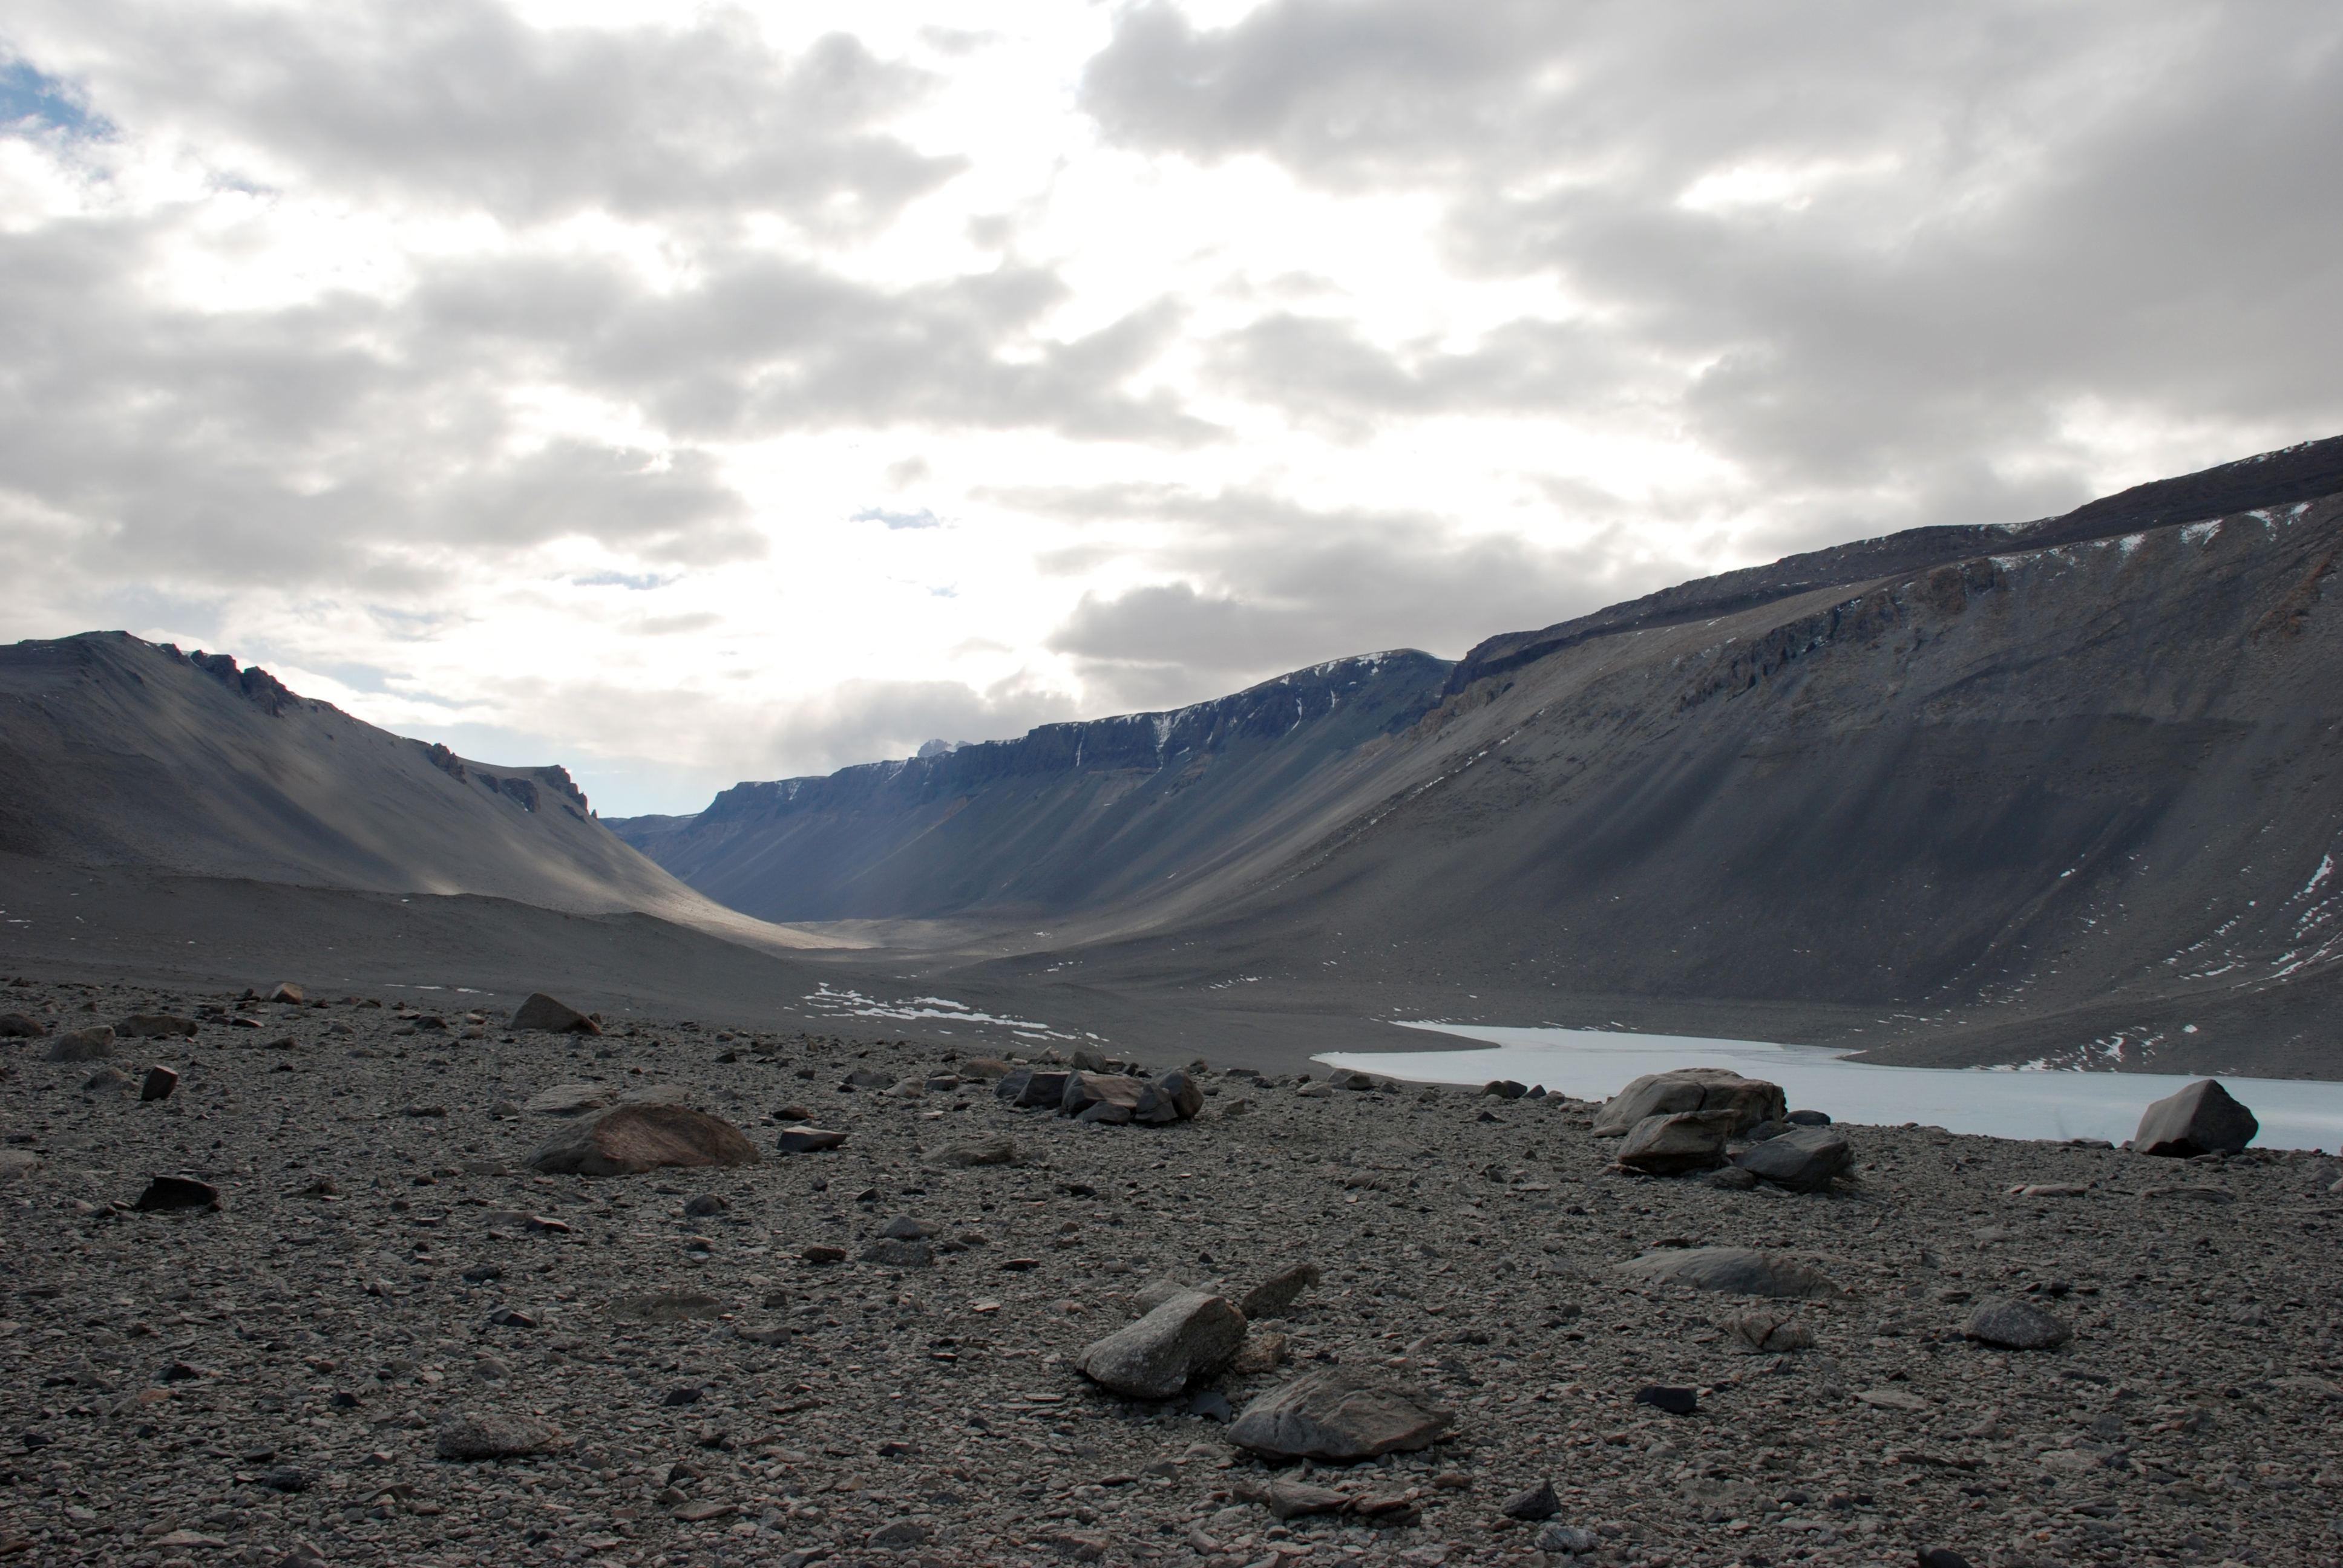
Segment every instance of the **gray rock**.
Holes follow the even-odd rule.
[[[930,1528],[924,1523],[912,1519],[898,1519],[885,1523],[871,1531],[866,1538],[866,1547],[895,1551],[925,1543],[930,1537]]]
[[[1965,1338],[1998,1348],[2013,1350],[2051,1350],[2071,1339],[2073,1330],[2059,1319],[2027,1302],[2015,1298],[1980,1304],[1962,1327]]]
[[[142,1101],[150,1102],[168,1100],[179,1083],[179,1074],[175,1070],[163,1065],[156,1065],[149,1068],[141,1086],[140,1098]]]
[[[859,1256],[860,1261],[896,1268],[928,1268],[935,1266],[934,1249],[924,1241],[910,1241],[889,1237],[882,1237],[869,1245]]]
[[[728,1201],[719,1195],[711,1193],[701,1193],[688,1199],[682,1209],[686,1216],[697,1218],[717,1216],[727,1212],[730,1206]]]
[[[1510,1101],[1523,1098],[1527,1093],[1527,1086],[1514,1081],[1491,1081],[1483,1086],[1482,1092],[1484,1096],[1490,1096]]]
[[[1134,1119],[1132,1107],[1112,1101],[1101,1100],[1088,1105],[1075,1115],[1076,1123],[1091,1125],[1129,1125]]]
[[[109,1065],[102,1068],[81,1083],[81,1092],[87,1093],[119,1091],[130,1088],[136,1081],[116,1067]]]
[[[1789,1131],[1794,1124],[1785,1121],[1765,1121],[1749,1129],[1743,1136],[1751,1143],[1761,1142],[1779,1136]]]
[[[1298,1481],[1273,1479],[1266,1481],[1241,1481],[1232,1489],[1233,1495],[1258,1503],[1281,1521],[1318,1514],[1339,1513],[1348,1507],[1352,1500],[1350,1493]]]
[[[125,1018],[114,1026],[117,1038],[146,1038],[150,1039],[191,1037],[196,1034],[199,1027],[195,1020],[172,1015],[156,1014],[137,1014]]]
[[[1012,1165],[1019,1158],[1019,1147],[1012,1139],[1002,1135],[987,1135],[953,1141],[927,1155],[928,1162],[935,1165],[958,1168]]]
[[[1786,1120],[1785,1093],[1778,1086],[1722,1069],[1694,1067],[1636,1078],[1604,1106],[1594,1120],[1594,1137],[1626,1137],[1645,1117],[1698,1111],[1731,1111],[1735,1132],[1768,1120]]]
[[[2258,1122],[2249,1110],[2235,1100],[2217,1080],[2195,1081],[2171,1096],[2150,1104],[2145,1111],[2132,1143],[2135,1151],[2147,1155],[2189,1157],[2212,1152],[2233,1152],[2244,1149],[2258,1132]]]
[[[1785,1119],[1792,1124],[1803,1126],[1826,1126],[1832,1124],[1832,1118],[1825,1112],[1809,1109],[1791,1110]]]
[[[1109,1070],[1104,1054],[1089,1048],[1077,1048],[1071,1054],[1070,1064],[1077,1073],[1106,1074]]]
[[[541,992],[529,995],[512,1015],[508,1027],[515,1030],[537,1030],[559,1033],[567,1032],[598,1036],[603,1032],[598,1018],[581,1012]]]
[[[1371,1458],[1391,1452],[1416,1452],[1431,1446],[1454,1422],[1453,1412],[1437,1407],[1420,1391],[1335,1366],[1306,1375],[1254,1398],[1229,1428],[1229,1439],[1240,1447],[1268,1456],[1342,1462]]]
[[[1196,1288],[1170,1276],[1164,1276],[1151,1282],[1135,1292],[1133,1298],[1143,1313],[1151,1312],[1176,1297]]]
[[[1600,1539],[1593,1531],[1579,1527],[1550,1523],[1535,1536],[1534,1544],[1537,1550],[1550,1553],[1581,1555],[1593,1553],[1600,1543]]]
[[[1709,1292],[1780,1299],[1835,1299],[1845,1292],[1817,1271],[1784,1253],[1725,1246],[1660,1251],[1619,1266],[1624,1274],[1654,1282],[1684,1284]]]
[[[1305,1291],[1321,1282],[1322,1271],[1314,1262],[1304,1261],[1287,1266],[1256,1286],[1242,1298],[1238,1307],[1248,1321],[1259,1321],[1282,1317]]]
[[[0,1038],[40,1038],[46,1034],[46,1026],[40,1020],[27,1014],[17,1012],[0,1013]]]
[[[942,1227],[939,1224],[900,1214],[890,1220],[880,1231],[880,1237],[906,1241],[922,1241],[930,1239],[941,1233]]]
[[[1561,1503],[1551,1482],[1547,1480],[1520,1493],[1506,1502],[1500,1510],[1504,1516],[1526,1522],[1538,1522],[1550,1519],[1561,1512]]]
[[[1758,1185],[1758,1179],[1755,1173],[1733,1164],[1710,1173],[1706,1179],[1710,1186],[1729,1191],[1748,1191]]]
[[[1815,1127],[1797,1127],[1754,1145],[1733,1158],[1733,1165],[1792,1191],[1809,1192],[1825,1190],[1833,1180],[1853,1170],[1853,1155],[1845,1138],[1832,1129]]]
[[[1659,1114],[1643,1119],[1630,1132],[1617,1157],[1620,1168],[1647,1174],[1666,1175],[1713,1169],[1726,1162],[1725,1145],[1735,1125],[1735,1113],[1729,1110]]]
[[[547,1422],[522,1416],[458,1412],[440,1425],[433,1447],[439,1458],[457,1461],[474,1461],[520,1457],[554,1452],[567,1444],[561,1432]]]
[[[1146,1124],[1161,1125],[1173,1121],[1192,1120],[1202,1111],[1205,1097],[1202,1088],[1184,1070],[1175,1070],[1144,1084],[1133,1111],[1133,1121]]]
[[[115,1030],[109,1026],[98,1025],[69,1031],[57,1036],[46,1055],[46,1060],[53,1062],[75,1062],[104,1060],[114,1056]]]
[[[850,1071],[842,1081],[842,1087],[853,1090],[881,1091],[894,1087],[896,1080],[891,1076],[867,1067],[858,1067]]]
[[[1813,1330],[1801,1321],[1778,1312],[1754,1312],[1727,1317],[1716,1325],[1725,1332],[1725,1349],[1735,1354],[1780,1354],[1812,1348],[1816,1342]]]
[[[837,1150],[847,1141],[849,1134],[841,1131],[832,1131],[800,1125],[784,1129],[778,1141],[778,1150],[783,1153],[800,1153]]]
[[[1140,1081],[1126,1076],[1079,1070],[1067,1076],[1058,1107],[1061,1114],[1078,1117],[1100,1105],[1111,1105],[1124,1113],[1116,1121],[1128,1121],[1140,1099],[1142,1086]]]
[[[1246,1321],[1235,1306],[1222,1296],[1193,1290],[1173,1297],[1131,1324],[1088,1346],[1079,1356],[1076,1368],[1105,1388],[1129,1398],[1164,1399],[1181,1392],[1192,1379],[1219,1371],[1233,1358],[1245,1335]]]
[[[572,1115],[603,1108],[615,1102],[617,1096],[611,1086],[582,1083],[565,1083],[552,1086],[532,1096],[520,1105],[523,1111],[563,1115]]]
[[[1061,1101],[1069,1072],[1020,1067],[1002,1079],[996,1090],[996,1096],[1019,1108],[1055,1107]]]

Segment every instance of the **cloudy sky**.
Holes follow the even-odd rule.
[[[2027,519],[2139,480],[2343,430],[2343,10],[2328,3],[1562,4],[1555,0],[1312,0],[726,6],[481,0],[186,5],[183,0],[13,0],[0,42],[0,641],[107,627],[236,654],[379,723],[496,760],[568,763],[607,813],[697,809],[711,790],[1078,717],[1180,704],[1336,655],[1407,645],[1443,654],[1702,573],[1918,523]]]

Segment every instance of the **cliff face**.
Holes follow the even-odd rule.
[[[695,818],[612,819],[608,826],[695,887],[736,909],[769,920],[928,918],[972,913],[1055,917],[1134,897],[1161,883],[1237,862],[1289,828],[1393,745],[1439,700],[1449,663],[1410,649],[1333,661],[1184,709],[1041,727],[1017,739],[970,745],[936,755],[850,768],[827,777],[739,784]]]

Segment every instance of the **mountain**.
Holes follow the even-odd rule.
[[[2343,1072],[2333,1038],[2343,1007],[2336,858],[2343,814],[2343,628],[2331,593],[2343,541],[2343,438],[2147,486],[2029,526],[1917,530],[1689,585],[1568,624],[1485,642],[1453,669],[1425,657],[1349,673],[1359,696],[1318,719],[1305,699],[1286,731],[1259,720],[1222,754],[1152,750],[1151,716],[1056,729],[1129,740],[1098,751],[1032,736],[990,749],[729,792],[729,804],[642,840],[703,890],[787,918],[998,916],[1051,922],[1046,946],[981,967],[991,981],[1194,996],[1222,986],[1361,1014],[1669,1026],[1734,1034],[1733,1018],[1774,1020],[1772,1037],[1893,1044],[1885,1058]],[[1222,700],[1266,720],[1282,682]]]
[[[562,767],[489,764],[377,729],[226,655],[186,652],[112,631],[0,647],[0,854],[20,862],[392,894],[473,895],[574,914],[639,912],[769,946],[796,940],[715,904],[649,861],[604,827]]]
[[[1328,800],[1342,799],[1443,696],[1450,663],[1411,649],[1336,660],[1182,709],[1041,727],[1017,740],[976,744],[845,769],[826,777],[736,785],[697,816],[612,819],[611,829],[707,895],[759,918],[788,920],[920,920],[970,914],[1049,920],[1151,894],[1159,883],[1250,864],[1263,845],[1280,843]]]

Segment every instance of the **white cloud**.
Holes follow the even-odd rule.
[[[2338,429],[2343,213],[2317,199],[2343,133],[2343,20],[2318,5],[1835,7],[1375,0],[767,5],[686,14],[642,0],[167,5],[153,0],[29,0],[11,12],[0,152],[0,573],[39,588],[0,605],[0,636],[122,626],[272,664],[377,721],[567,762],[608,809],[688,809],[735,778],[805,771],[1073,716],[1193,699],[1329,656],[1411,643],[1441,654],[1694,574],[1903,525],[2038,516],[2123,484]]]

